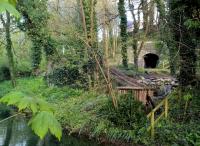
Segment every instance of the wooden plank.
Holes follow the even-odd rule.
[[[166,97],[164,102],[165,104],[165,109],[164,114],[165,112],[165,118],[167,118],[168,114],[168,107],[169,109],[168,104],[168,99]]]
[[[152,111],[154,112],[159,109],[163,104],[164,106],[165,99],[161,101]]]
[[[155,116],[154,118],[154,112],[152,112],[151,115],[151,137],[153,140],[155,131],[153,130],[155,130],[154,127],[154,122],[155,118],[154,120]]]
[[[147,116],[148,119],[150,119],[151,115],[151,111]]]
[[[131,86],[124,86],[120,87],[117,87],[118,90],[154,90],[157,88],[147,87],[143,87],[137,86],[139,87]]]
[[[164,112],[154,121],[154,125],[157,124],[160,119],[164,116]],[[148,133],[151,129],[151,126],[150,125],[147,129]],[[148,118],[152,117],[151,116],[151,113],[150,116]]]
[[[165,114],[163,111],[162,113],[154,122],[154,124],[157,124],[158,122]]]
[[[147,116],[147,118],[150,119],[150,125],[147,129],[148,133],[150,130],[151,134],[151,138],[154,139],[155,131],[155,124],[157,124],[162,117],[163,117],[167,118],[168,114],[168,107],[169,109],[168,104],[168,98],[166,97],[150,112]],[[162,106],[164,106],[164,110],[165,108],[164,112],[161,113],[159,117],[155,119],[155,116],[154,118],[156,110],[160,108]]]

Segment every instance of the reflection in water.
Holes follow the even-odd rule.
[[[83,139],[81,139],[70,136],[64,134],[62,139],[59,143],[56,139],[49,135],[45,137],[45,139],[41,141],[37,136],[32,133],[31,129],[27,126],[27,120],[21,117],[19,117],[17,118],[8,120],[2,123],[0,123],[0,146],[98,146],[98,144],[96,142]]]

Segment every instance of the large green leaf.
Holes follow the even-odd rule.
[[[33,117],[32,118],[29,122],[29,124],[34,132],[35,132],[42,140],[47,133],[48,133],[48,131],[60,140],[62,135],[62,129],[60,124],[55,118],[53,114],[53,113],[45,111],[42,111],[40,112]]]
[[[18,0],[8,0],[8,2],[12,5],[16,7],[17,1]]]
[[[54,111],[52,106],[47,102],[42,99],[37,97],[33,97],[25,93],[18,91],[12,91],[0,99],[0,102],[5,103],[8,105],[13,105],[17,107],[18,107],[19,111],[21,111],[27,109],[31,110],[31,111],[33,114],[33,116],[29,122],[29,126],[30,124],[32,129],[41,139],[48,133],[49,130],[50,132],[50,133],[54,135],[60,140],[62,133],[61,125],[60,124],[56,119],[53,114]]]
[[[0,14],[3,12],[7,11],[11,14],[18,18],[20,16],[19,12],[15,9],[16,1],[14,0],[8,0],[10,1],[6,0],[0,0]]]
[[[46,111],[53,112],[54,110],[52,106],[47,102],[39,98],[30,96],[30,95],[23,93],[19,91],[13,91],[7,94],[3,97],[0,100],[0,102],[5,103],[8,105],[12,105],[17,106],[17,109],[18,107],[19,111],[21,111],[25,109],[30,109],[33,113],[34,114],[40,111]]]

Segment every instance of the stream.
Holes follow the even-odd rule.
[[[59,143],[53,136],[48,135],[50,136],[45,137],[45,139],[41,141],[37,136],[33,134],[32,130],[27,126],[27,121],[25,118],[21,117],[17,117],[9,120],[3,121],[5,122],[0,123],[0,146],[101,146],[97,143],[99,142],[89,140],[84,138],[73,137],[63,133],[62,139]]]

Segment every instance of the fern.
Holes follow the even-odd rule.
[[[42,140],[46,134],[50,131],[50,133],[60,140],[62,135],[62,129],[60,124],[56,119],[54,116],[54,110],[52,106],[47,102],[37,97],[31,96],[19,91],[12,91],[0,99],[0,102],[8,105],[12,105],[16,106],[19,110],[19,112],[27,110],[31,111],[33,114],[32,118],[31,119],[28,124],[31,126],[32,130],[36,133],[34,134],[38,135]]]

